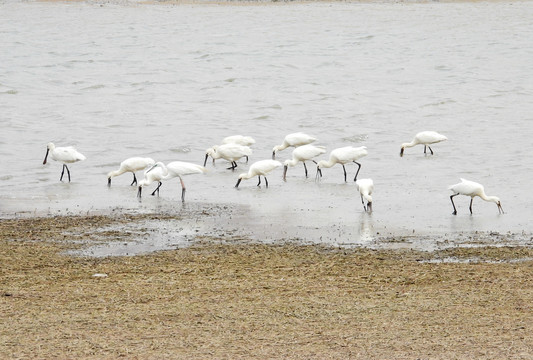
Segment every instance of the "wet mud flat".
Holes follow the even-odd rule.
[[[490,246],[449,248],[432,252],[398,249],[339,248],[320,245],[298,245],[294,243],[262,244],[240,236],[223,239],[217,236],[200,234],[186,246],[141,256],[75,256],[68,253],[87,247],[92,242],[124,242],[142,232],[147,221],[182,221],[178,215],[146,214],[109,215],[0,219],[0,309],[6,321],[0,323],[0,352],[8,358],[359,358],[491,358],[528,359],[533,352],[533,260],[533,249],[527,246]],[[130,232],[107,229],[135,223]]]

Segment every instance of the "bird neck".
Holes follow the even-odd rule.
[[[403,143],[401,147],[404,148],[409,148],[414,146],[418,144],[419,143],[415,140],[412,141],[408,143]]]
[[[286,160],[284,164],[286,166],[291,166],[291,167],[295,166],[298,162],[298,160],[293,158],[294,159]]]
[[[483,192],[478,196],[484,200],[490,202],[498,203],[499,202],[499,198],[495,196],[488,196]]]
[[[317,165],[319,169],[320,168],[329,168],[335,165],[335,162],[330,159],[331,160],[323,160],[319,161]]]

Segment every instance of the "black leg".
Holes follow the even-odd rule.
[[[346,183],[347,181],[347,174],[345,169],[345,165],[343,164],[341,164],[343,168],[344,175],[344,179]]]
[[[143,187],[139,186],[137,196],[139,198],[141,198],[142,188]]]
[[[305,177],[307,178],[308,177],[308,173],[307,168],[305,162],[306,161],[303,162],[305,173]]]
[[[64,173],[66,165],[64,164],[63,163],[62,171],[60,179],[61,182],[64,174]]]
[[[453,194],[455,195],[451,195],[450,197],[452,204],[452,205],[454,209],[453,213],[452,213],[453,215],[457,215],[457,211],[454,203],[453,198],[454,197],[460,194]]]
[[[154,196],[156,192],[157,192],[157,193],[159,197],[159,188],[161,187],[162,183],[163,182],[159,182],[159,183],[156,189],[153,191],[151,195]]]
[[[258,176],[258,180],[259,179],[257,186],[260,186],[261,182],[261,178],[259,174]]]
[[[250,158],[246,155],[245,154],[246,159],[246,163],[248,163],[249,159]]]
[[[473,214],[472,212],[472,208],[473,198],[472,196],[470,203],[469,210],[470,208],[470,213]]]
[[[426,154],[426,145],[424,145],[424,154]]]
[[[135,173],[133,173],[133,182],[129,185],[132,186],[137,184],[137,181]]]
[[[266,185],[266,188],[268,188],[268,181],[266,177],[264,176],[265,181]]]
[[[65,165],[67,164],[64,165],[67,171],[67,175],[68,175],[69,182],[71,182],[70,172],[67,166]]]
[[[352,161],[358,165],[358,169],[354,178],[354,181],[358,180],[357,179],[357,177],[361,167],[361,164],[355,161]]]
[[[361,198],[363,206],[365,211],[367,210],[365,205],[363,195],[361,195]]]
[[[435,155],[434,154],[430,146],[428,144],[428,147],[431,153],[431,155]]]

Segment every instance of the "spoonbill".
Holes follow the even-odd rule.
[[[432,144],[447,140],[447,137],[438,133],[434,131],[424,131],[416,134],[412,141],[408,143],[402,143],[401,148],[400,156],[403,156],[404,150],[406,148],[415,146],[419,144],[424,144],[424,154],[426,154],[426,146],[430,150],[432,155],[434,154],[433,151],[429,145]]]
[[[316,138],[301,132],[289,134],[284,138],[282,145],[274,146],[272,155],[272,159],[275,159],[276,152],[286,149],[288,147],[297,147],[309,144],[317,140]]]
[[[249,169],[247,173],[243,173],[239,175],[239,178],[234,188],[237,188],[243,179],[247,180],[257,175],[259,180],[257,186],[261,185],[261,175],[265,178],[266,187],[268,187],[268,181],[266,175],[276,168],[283,165],[278,161],[274,160],[267,159],[269,160],[264,160],[258,161],[252,164]]]
[[[365,211],[372,212],[372,195],[374,187],[373,180],[371,179],[360,179],[356,181],[356,186],[358,191],[359,191],[363,205]],[[367,202],[366,208],[364,200],[368,201]]]
[[[354,178],[354,182],[357,180],[357,176],[362,165],[356,161],[368,154],[366,146],[356,147],[348,146],[339,148],[332,150],[330,154],[329,161],[323,160],[319,161],[317,165],[317,175],[319,174],[322,178],[322,168],[329,168],[337,164],[341,164],[343,168],[344,174],[344,179],[346,183],[347,175],[345,168],[345,164],[352,162],[358,165],[358,169]]]
[[[286,181],[286,174],[289,166],[293,167],[299,162],[303,163],[305,171],[306,178],[308,174],[305,161],[310,160],[313,158],[326,152],[326,148],[323,146],[317,146],[309,144],[310,145],[306,145],[300,146],[294,149],[292,155],[292,159],[284,161],[284,167],[283,180]],[[315,164],[316,164],[316,161],[312,160]]]
[[[245,146],[250,146],[254,144],[256,142],[252,137],[248,136],[236,135],[232,135],[234,136],[229,136],[223,139],[222,142],[223,144],[227,144],[231,143],[240,145]]]
[[[206,165],[208,157],[210,156],[214,159],[222,158],[230,162],[232,166],[228,168],[234,170],[237,166],[236,161],[243,157],[248,156],[252,154],[252,150],[248,146],[244,146],[232,143],[229,143],[218,146],[214,146],[206,150],[206,153],[204,162],[204,166]]]
[[[153,197],[157,191],[159,196],[159,189],[162,184],[161,180],[164,178],[163,169],[160,167],[154,168],[154,164],[144,172],[144,178],[139,182],[138,186],[138,190],[137,197],[141,198],[142,188],[148,186],[154,182],[158,182],[158,186],[156,188],[151,194]]]
[[[176,161],[168,163],[165,167],[164,163],[160,162],[155,163],[151,168],[147,170],[145,174],[148,175],[152,170],[161,168],[161,173],[158,173],[154,178],[158,178],[159,184],[156,190],[158,192],[161,185],[161,180],[167,181],[177,176],[180,180],[182,189],[182,193],[181,197],[183,202],[185,200],[185,196],[186,188],[182,178],[182,176],[191,174],[204,173],[208,170],[204,167],[199,165],[186,162]],[[139,189],[138,196],[141,197],[141,190],[144,185],[143,180],[139,185]]]
[[[57,147],[51,142],[47,144],[47,149],[45,157],[43,163],[43,165],[47,163],[47,159],[49,154],[53,160],[63,163],[63,167],[60,179],[61,182],[66,168],[67,171],[69,182],[71,181],[70,172],[66,164],[74,163],[76,162],[85,160],[86,158],[83,154],[79,153],[74,147]]]
[[[131,172],[133,175],[133,180],[130,186],[137,184],[137,180],[136,177],[135,172],[145,169],[149,166],[151,166],[156,163],[152,158],[144,157],[131,157],[121,162],[119,169],[108,173],[108,186],[111,186],[111,178],[121,175],[126,172]]]
[[[450,196],[450,197],[454,210],[452,214],[456,216],[457,212],[453,199],[456,195],[463,195],[472,197],[471,198],[469,210],[472,215],[472,205],[474,197],[477,196],[486,201],[493,202],[497,204],[499,213],[504,213],[502,208],[501,203],[499,198],[495,196],[486,196],[483,185],[478,183],[460,178],[461,182],[457,184],[449,186],[449,188],[454,194]]]

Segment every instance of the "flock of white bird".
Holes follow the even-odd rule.
[[[239,186],[242,181],[258,176],[258,187],[261,183],[262,175],[268,188],[268,181],[266,176],[276,168],[283,166],[283,180],[286,181],[286,175],[289,167],[293,167],[302,161],[306,178],[308,174],[306,161],[313,161],[317,167],[316,178],[317,182],[322,176],[322,169],[332,167],[336,164],[341,164],[344,172],[344,182],[348,181],[345,165],[352,162],[358,165],[354,180],[365,211],[372,212],[372,195],[374,188],[373,180],[368,178],[356,180],[362,165],[357,161],[368,154],[365,146],[356,147],[348,146],[335,149],[330,153],[329,160],[316,161],[313,159],[327,152],[325,147],[312,145],[317,139],[304,133],[298,132],[286,136],[281,144],[273,148],[272,159],[261,160],[253,163],[246,172],[239,175],[235,188]],[[143,188],[155,182],[159,183],[151,195],[158,194],[163,181],[167,181],[175,177],[179,178],[182,189],[182,201],[184,201],[186,189],[182,176],[187,175],[205,173],[207,160],[210,156],[214,163],[216,159],[223,159],[229,161],[231,165],[228,169],[235,170],[238,160],[245,157],[248,162],[248,157],[252,155],[251,146],[255,143],[254,139],[248,136],[236,135],[223,139],[222,144],[207,149],[203,166],[187,162],[176,161],[165,164],[146,157],[132,157],[125,160],[121,163],[119,169],[108,173],[108,186],[111,186],[111,179],[127,172],[133,173],[133,180],[131,186],[138,185],[137,197],[141,197]],[[486,201],[497,203],[499,213],[503,213],[499,197],[486,195],[482,185],[462,178],[460,183],[448,187],[454,193],[450,197],[454,209],[453,214],[458,214],[453,199],[457,195],[471,196],[470,213],[472,214],[472,200],[477,196]],[[48,154],[54,160],[63,164],[60,182],[66,169],[70,183],[71,179],[67,164],[85,160],[85,156],[72,147],[57,147],[52,143],[48,143],[46,155],[43,164],[47,162]],[[424,145],[424,155],[429,148],[431,155],[435,154],[429,145],[447,140],[446,136],[433,131],[424,131],[415,135],[412,141],[401,145],[400,157],[404,155],[405,148],[409,148],[417,145]],[[289,147],[294,147],[292,154],[292,159],[286,160],[283,164],[275,159],[277,153]],[[145,170],[143,179],[137,183],[135,172]]]

